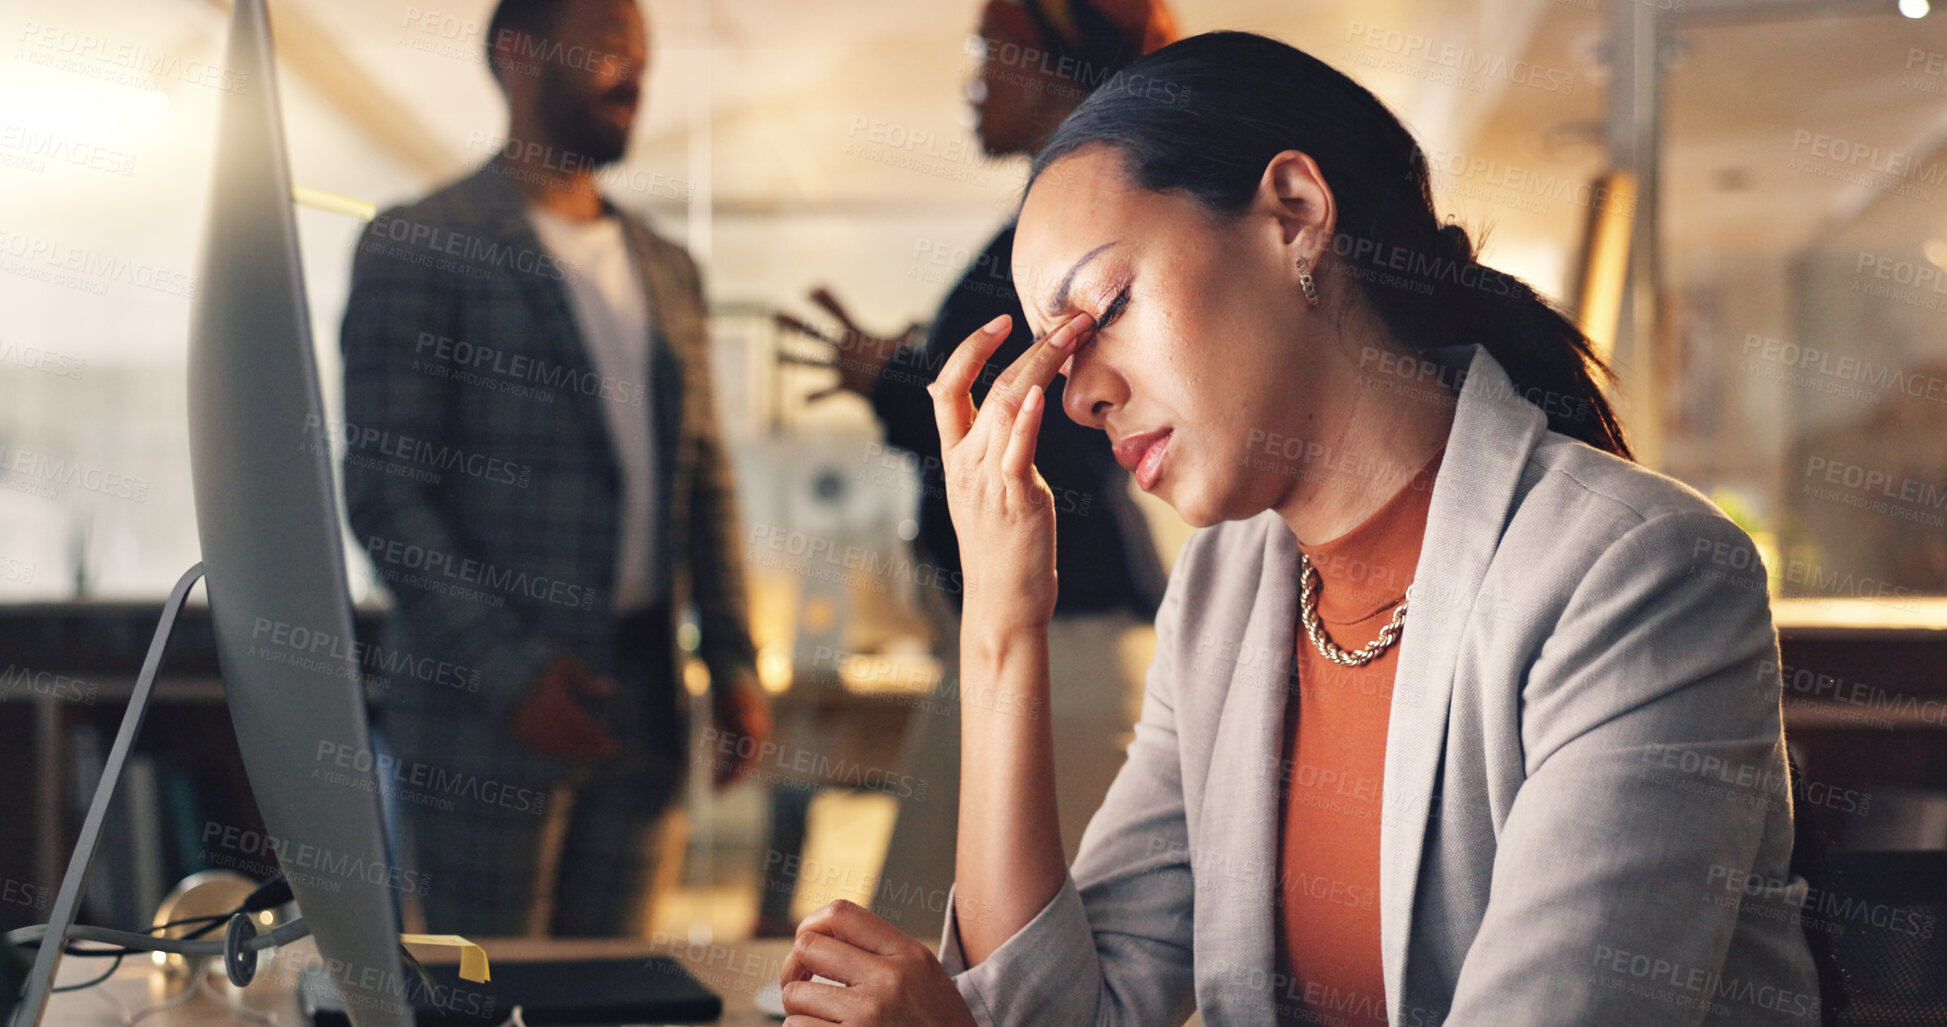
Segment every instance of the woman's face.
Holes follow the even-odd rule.
[[[969,92],[975,119],[975,130],[986,153],[994,157],[1032,153],[1086,94],[1080,85],[1045,67],[1049,62],[1033,57],[1041,53],[1044,45],[1031,38],[1025,38],[986,12],[977,31],[985,51]]]
[[[1297,483],[1289,453],[1318,415],[1314,384],[1325,379],[1315,345],[1305,345],[1303,337],[1316,323],[1295,283],[1294,224],[1257,205],[1236,221],[1219,221],[1186,195],[1146,191],[1126,178],[1115,150],[1096,144],[1061,159],[1038,176],[1022,207],[1013,254],[1015,282],[1030,325],[1038,336],[1080,310],[1090,313],[1100,325],[1065,364],[1064,411],[1079,424],[1105,430],[1141,486],[1165,500],[1194,527],[1246,518],[1280,503]],[[1154,432],[1166,432],[1160,454],[1144,444]]]

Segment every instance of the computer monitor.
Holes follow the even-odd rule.
[[[394,887],[408,878],[389,865],[355,646],[331,456],[320,432],[322,403],[311,338],[265,0],[236,0],[224,60],[240,84],[221,100],[209,213],[202,246],[201,288],[193,302],[188,368],[189,434],[197,525],[203,558],[172,590],[57,896],[14,1022],[22,1027],[39,1024],[119,772],[143,719],[168,633],[199,573],[205,580],[228,703],[250,785],[278,860],[320,954],[319,964],[356,1027],[409,1025],[421,987],[403,976]]]
[[[412,1023],[408,985],[402,971],[394,888],[402,875],[391,873],[358,664],[352,654],[352,616],[331,453],[318,426],[325,423],[302,273],[272,44],[264,0],[235,0],[225,61],[242,86],[223,95],[188,359],[189,435],[196,517],[222,676],[250,787],[321,956],[358,1026]]]

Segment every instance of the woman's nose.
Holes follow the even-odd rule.
[[[1089,380],[1094,377],[1085,361],[1081,367],[1082,375],[1075,374],[1075,358],[1071,356],[1064,365],[1063,372],[1066,376],[1061,399],[1061,404],[1067,416],[1078,425],[1105,430],[1106,414],[1113,404],[1099,394],[1099,385]]]

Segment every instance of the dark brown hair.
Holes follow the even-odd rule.
[[[1062,122],[1033,161],[1030,183],[1057,160],[1095,143],[1119,150],[1130,178],[1145,189],[1186,193],[1219,217],[1238,216],[1249,206],[1271,157],[1286,150],[1304,151],[1317,163],[1336,199],[1339,223],[1322,271],[1338,273],[1359,290],[1393,333],[1418,352],[1478,341],[1502,365],[1520,395],[1544,409],[1552,429],[1624,458],[1634,458],[1599,380],[1615,381],[1581,330],[1522,280],[1478,263],[1465,229],[1440,223],[1434,211],[1428,162],[1409,132],[1378,98],[1341,72],[1288,44],[1246,32],[1214,32],[1183,39],[1136,60],[1099,88]]]

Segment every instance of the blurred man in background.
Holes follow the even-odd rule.
[[[647,27],[633,0],[501,0],[487,29],[487,58],[510,109],[508,145],[481,169],[414,204],[381,213],[360,241],[343,328],[347,438],[377,441],[347,446],[344,471],[351,525],[399,605],[387,629],[395,650],[481,669],[472,689],[394,678],[381,697],[379,731],[405,776],[474,783],[423,802],[390,793],[387,812],[422,880],[426,927],[445,934],[610,936],[643,933],[658,823],[682,791],[690,732],[676,636],[678,615],[693,602],[717,721],[726,736],[764,739],[770,716],[756,688],[741,565],[733,546],[737,509],[712,407],[704,304],[698,272],[688,255],[598,193],[594,171],[623,157],[645,76]],[[719,787],[748,770],[747,761],[717,765]]]
[[[1106,435],[1060,415],[1063,378],[1048,391],[1034,461],[1055,496],[1059,600],[1050,630],[1052,717],[1058,754],[1057,795],[1064,852],[1072,859],[1084,829],[1121,765],[1131,727],[1139,715],[1143,677],[1154,643],[1152,624],[1166,578],[1152,538]],[[993,157],[1031,156],[1068,113],[1119,68],[1177,38],[1176,20],[1161,0],[989,0],[968,49],[982,61],[969,89],[981,145]],[[944,300],[921,346],[863,331],[829,290],[812,296],[845,330],[834,343],[841,386],[869,399],[889,441],[917,456],[922,488],[915,549],[945,580],[960,581],[961,553],[949,515],[932,399],[925,389],[958,344],[1000,313],[1012,315],[1012,333],[988,361],[988,372],[972,389],[975,403],[983,402],[992,379],[1033,343],[1011,275],[1012,222],[995,235]],[[912,934],[938,936],[956,846],[959,744],[957,656],[961,595],[922,588],[943,668],[940,700],[915,717],[905,745],[909,773],[935,783],[925,801],[903,800],[873,910]],[[791,933],[772,908],[759,933]],[[824,337],[799,319],[780,314],[783,327]]]

